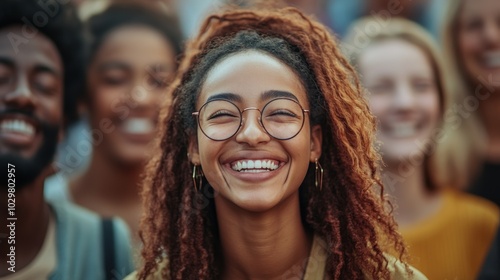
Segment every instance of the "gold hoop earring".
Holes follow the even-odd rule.
[[[193,178],[194,187],[197,192],[201,189],[202,185],[202,180],[204,175],[203,173],[200,165],[194,165],[193,167],[192,180]]]
[[[319,187],[320,192],[322,189],[323,179],[323,175],[324,171],[322,167],[317,158],[315,160],[315,187],[317,188]]]

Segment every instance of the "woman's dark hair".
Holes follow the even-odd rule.
[[[76,104],[79,97],[83,93],[84,79],[83,52],[84,41],[82,34],[82,24],[78,17],[76,9],[71,3],[61,4],[57,1],[45,2],[34,0],[2,0],[0,3],[0,29],[10,26],[17,25],[23,26],[23,34],[15,34],[20,41],[29,40],[34,32],[39,32],[49,38],[54,44],[59,52],[63,64],[64,76],[64,105],[65,125],[68,125],[77,120],[78,116],[76,108]]]
[[[181,54],[183,46],[183,39],[177,17],[173,15],[156,11],[152,7],[142,4],[122,3],[124,4],[115,4],[109,7],[104,11],[90,18],[87,23],[88,34],[90,38],[89,47],[87,51],[87,61],[90,62],[97,51],[105,40],[108,34],[117,28],[124,26],[137,24],[149,27],[157,31],[164,36],[167,41],[172,45],[176,56]]]
[[[313,124],[321,123],[321,119],[326,109],[322,107],[325,105],[324,98],[321,94],[317,86],[314,78],[307,63],[297,47],[294,47],[281,38],[260,35],[256,32],[251,30],[238,32],[236,35],[219,39],[223,43],[216,48],[209,50],[197,66],[193,70],[191,77],[182,88],[178,98],[185,99],[179,102],[188,106],[182,107],[181,113],[184,119],[184,130],[194,133],[196,129],[196,119],[192,117],[192,112],[196,111],[195,104],[201,88],[208,73],[214,66],[224,58],[243,51],[252,50],[262,51],[277,58],[290,67],[301,80],[308,95],[308,100],[310,107],[316,109],[311,111],[311,120]]]
[[[375,122],[362,95],[358,79],[353,69],[341,54],[335,41],[324,26],[306,17],[296,9],[290,8],[279,10],[230,10],[208,17],[199,34],[188,46],[176,77],[168,93],[173,97],[171,105],[163,108],[160,119],[161,138],[158,143],[159,151],[149,163],[142,193],[145,205],[145,212],[140,233],[144,245],[142,253],[144,264],[139,273],[139,279],[145,279],[159,269],[164,279],[219,279],[221,270],[221,261],[217,223],[214,214],[213,190],[205,179],[199,193],[193,186],[191,164],[187,156],[189,141],[196,134],[196,123],[190,112],[195,111],[195,102],[207,74],[216,64],[229,55],[250,50],[257,50],[276,57],[295,71],[305,87],[312,114],[311,122],[321,124],[323,138],[321,163],[325,171],[322,191],[314,187],[314,164],[310,164],[306,177],[300,188],[301,213],[305,227],[326,241],[327,260],[326,273],[330,279],[364,279],[366,275],[374,279],[389,279],[388,261],[384,255],[386,249],[384,241],[390,242],[401,259],[405,251],[402,239],[396,231],[396,224],[384,208],[383,187],[377,174],[379,157],[374,147]],[[374,185],[381,188],[378,196],[373,190]],[[166,265],[159,268],[158,264],[163,261]]]

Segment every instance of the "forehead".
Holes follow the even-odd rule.
[[[500,15],[500,1],[496,0],[463,0],[460,14],[462,19],[470,17],[485,17],[491,15]]]
[[[428,76],[433,75],[432,67],[429,58],[421,48],[414,44],[402,39],[389,39],[373,43],[364,50],[359,59],[359,67],[363,77],[370,76],[380,76],[385,75],[400,76],[410,74],[415,74]]]
[[[61,57],[55,44],[46,36],[39,32],[34,37],[25,37],[21,26],[12,26],[0,29],[0,58],[5,58],[12,61],[18,68],[30,68],[34,66],[45,66],[52,69],[61,76],[63,75],[63,66]]]
[[[106,36],[103,43],[97,51],[96,57],[96,61],[121,61],[139,67],[145,67],[154,64],[168,64],[172,69],[175,62],[175,52],[171,43],[159,32],[147,26],[139,25],[126,25],[115,29],[111,31]]]
[[[270,55],[260,51],[252,50],[248,50],[231,55],[218,62],[207,74],[200,93],[197,103],[202,105],[212,95],[222,93],[232,93],[241,96],[244,103],[252,104],[251,106],[258,105],[261,100],[263,93],[269,91],[284,91],[292,93],[304,107],[307,103],[307,96],[301,80],[297,74],[288,66],[278,59]]]

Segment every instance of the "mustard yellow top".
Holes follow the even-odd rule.
[[[496,205],[484,199],[456,191],[448,190],[443,195],[443,203],[438,213],[428,219],[408,228],[401,229],[401,233],[406,243],[409,247],[410,264],[424,273],[430,279],[476,279],[480,269],[497,229],[499,222],[499,210]]]
[[[315,235],[313,239],[313,242],[309,258],[303,279],[306,280],[328,280],[330,279],[325,273],[327,255],[325,243],[322,239]],[[413,277],[408,275],[403,264],[393,257],[389,255],[385,255],[390,263],[388,267],[391,273],[391,279],[398,280],[402,279],[427,280],[427,279],[422,273],[412,267],[409,268],[413,273]],[[161,273],[162,269],[167,263],[163,262],[156,271],[154,275],[148,278],[151,280],[161,279]],[[128,276],[123,280],[133,280],[137,279],[137,274],[134,272]],[[300,277],[292,277],[289,279],[297,279]]]

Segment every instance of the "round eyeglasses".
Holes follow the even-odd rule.
[[[250,110],[256,110],[260,112],[259,123],[270,136],[279,140],[287,140],[296,136],[301,130],[304,124],[305,115],[310,110],[305,110],[296,100],[287,98],[278,98],[270,101],[260,110],[254,107],[251,107],[240,110],[236,104],[224,99],[217,99],[206,102],[197,112],[193,112],[192,115],[197,116],[199,126],[204,135],[210,139],[216,141],[221,141],[229,139],[235,135],[243,124],[243,112]]]

